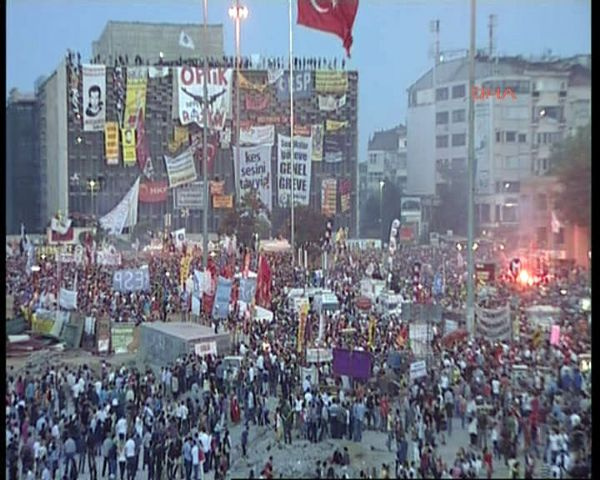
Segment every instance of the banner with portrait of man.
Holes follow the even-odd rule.
[[[82,81],[83,93],[84,110],[83,121],[83,129],[85,132],[104,131],[106,116],[106,67],[103,65],[82,64],[83,83]]]

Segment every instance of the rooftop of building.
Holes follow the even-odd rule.
[[[36,98],[34,92],[20,92],[17,88],[13,88],[10,92],[7,101],[8,106],[13,103],[26,102],[35,102]]]
[[[398,146],[399,138],[406,135],[407,130],[405,126],[401,124],[388,130],[377,131],[369,141],[368,148],[369,151],[398,151]]]

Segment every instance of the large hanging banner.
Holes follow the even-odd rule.
[[[476,326],[477,334],[492,342],[507,340],[511,340],[512,326],[510,308],[510,303],[505,306],[497,309],[487,309],[479,307],[475,308],[476,320]]]
[[[346,105],[346,96],[345,94],[338,98],[331,95],[318,95],[318,104],[319,110],[328,112],[332,112],[338,110]]]
[[[247,128],[240,128],[240,144],[259,145],[266,145],[273,146],[275,141],[275,129],[274,125],[267,125],[265,126],[251,126]]]
[[[127,127],[127,128],[122,129],[122,138],[123,158],[123,162],[125,166],[135,166],[137,158],[136,149],[136,134],[135,129]]]
[[[311,126],[312,152],[312,161],[319,162],[323,160],[323,150],[324,130],[322,124],[315,124]]]
[[[114,272],[112,282],[113,290],[123,293],[127,293],[137,291],[150,291],[150,282],[149,269],[147,265],[145,265],[137,269],[130,269],[118,270]]]
[[[294,100],[301,100],[311,98],[312,94],[312,71],[294,71],[293,76],[293,82]],[[277,81],[276,86],[277,84],[276,92],[277,100],[281,102],[285,101],[289,101],[290,96],[289,85],[289,71],[283,74]]]
[[[177,68],[178,96],[178,103],[179,119],[183,126],[194,122],[201,126],[203,125],[204,98],[204,83],[203,68],[185,66]],[[221,130],[225,127],[225,120],[231,113],[232,69],[216,68],[210,68],[207,85],[208,97],[208,122],[210,129]]]
[[[239,300],[245,302],[246,304],[250,304],[254,298],[256,292],[257,282],[257,277],[251,278],[244,278],[240,279],[239,296]]]
[[[218,278],[217,286],[213,308],[213,313],[212,311],[213,318],[222,319],[226,319],[229,313],[229,307],[232,287],[233,281],[222,277]]]
[[[252,94],[245,94],[245,106],[246,110],[251,111],[263,111],[269,108],[270,104],[270,98],[268,94],[264,93],[256,93]]]
[[[105,156],[107,165],[119,165],[119,128],[117,122],[106,122],[105,127]]]
[[[331,71],[315,71],[315,91],[322,93],[346,93],[348,82],[347,72]]]
[[[190,147],[176,157],[170,157],[164,154],[165,163],[169,181],[169,187],[174,188],[195,181],[197,176],[192,149]]]
[[[117,206],[107,214],[100,219],[101,226],[111,234],[116,235],[122,234],[123,229],[137,225],[140,178],[139,176],[135,183]]]
[[[337,131],[343,129],[347,127],[349,123],[348,121],[340,121],[327,119],[326,122],[326,131],[329,132]]]
[[[127,67],[127,85],[125,111],[123,121],[123,127],[135,127],[139,110],[142,109],[142,118],[145,118],[146,99],[148,76],[148,67]]]
[[[350,210],[350,199],[352,184],[350,179],[341,179],[340,182],[340,189],[341,211],[343,214]]]
[[[327,217],[335,216],[337,208],[337,181],[334,177],[330,179],[322,179],[321,198],[321,210],[323,215]]]
[[[180,187],[175,190],[174,201],[175,209],[204,210],[204,194],[203,181],[197,181],[188,184],[184,187]]]
[[[106,91],[106,67],[103,65],[98,65],[82,64],[83,82],[83,100],[84,104],[83,127],[83,131],[104,131],[106,113],[105,109]]]
[[[261,93],[267,89],[269,85],[264,83],[262,84],[256,83],[249,80],[241,73],[239,73],[239,84],[241,90],[249,90]]]
[[[140,184],[139,197],[139,203],[161,203],[167,200],[168,193],[168,182],[165,180],[158,180],[160,181],[146,182]]]
[[[312,154],[312,141],[310,137],[294,136],[294,200],[297,205],[309,206],[310,193]],[[292,192],[291,147],[290,137],[278,134],[278,151],[277,155],[278,161],[278,203],[280,207],[288,207],[290,204]]]
[[[69,310],[73,310],[77,309],[77,290],[69,290],[61,287],[59,294],[59,304],[62,309]]]
[[[272,208],[271,145],[260,145],[253,147],[240,147],[239,158],[239,165],[236,165],[236,176],[237,194],[240,199],[249,192],[256,191],[260,199],[270,212]],[[237,148],[233,147],[234,162],[237,162]]]

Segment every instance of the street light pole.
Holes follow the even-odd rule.
[[[208,64],[208,52],[207,48],[208,44],[207,26],[208,6],[208,0],[204,0],[204,4],[203,47],[204,51],[203,62],[203,86],[203,108],[204,112],[203,119],[203,183],[204,195],[203,230],[203,264],[205,271],[208,266],[208,226],[209,200],[207,168],[208,164],[207,160],[208,152],[207,144],[208,140],[208,81],[209,77]]]
[[[292,10],[292,0],[289,0],[289,68],[289,76],[288,80],[290,97],[290,143],[291,177],[291,239],[292,263],[294,263],[295,251],[295,184],[295,174],[294,169],[295,165],[294,158],[294,116],[293,73],[293,33]]]
[[[383,192],[383,188],[385,183],[384,181],[379,181],[380,187],[380,216],[379,214],[380,222],[380,238],[383,245],[384,239],[383,216],[383,200],[382,196]]]
[[[466,312],[467,330],[470,336],[474,337],[474,253],[473,249],[474,237],[474,168],[475,161],[474,134],[474,119],[475,117],[473,91],[475,82],[475,58],[476,36],[476,0],[471,0],[470,48],[469,51],[469,88],[468,92],[469,104],[468,145],[468,200],[467,211],[468,215],[467,236],[467,267],[468,272],[467,285],[467,308]]]

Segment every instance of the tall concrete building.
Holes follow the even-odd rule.
[[[41,205],[42,187],[38,137],[37,133],[39,121],[36,105],[36,98],[32,93],[23,94],[15,89],[10,92],[6,108],[6,165],[5,188],[6,210],[5,225],[7,234],[19,234],[21,222],[29,233],[36,233],[41,230]]]
[[[402,189],[406,186],[407,172],[406,154],[407,150],[406,139],[406,127],[402,125],[387,130],[375,132],[369,140],[368,147],[368,160],[362,166],[362,172],[360,180],[360,187],[367,195],[371,192],[376,192],[379,187],[381,181],[389,180],[393,182]]]
[[[164,61],[170,62],[176,61],[180,58],[186,59],[194,57],[199,58],[206,54],[210,57],[219,58],[224,55],[223,38],[223,25],[207,25],[207,42],[203,38],[203,27],[200,22],[185,24],[109,21],[98,40],[94,41],[92,45],[92,57],[100,56],[100,62],[111,66],[119,56],[128,58],[129,64],[133,64],[136,56],[140,56],[144,64],[148,63],[153,64],[158,62],[161,54]],[[180,45],[180,36],[183,31],[190,38],[195,48],[191,49]]]
[[[552,145],[560,141],[590,120],[591,79],[590,74],[590,55],[583,55],[565,59],[552,59],[526,60],[520,57],[486,57],[478,54],[475,67],[476,84],[478,92],[490,90],[490,98],[475,100],[476,202],[476,220],[480,228],[514,237],[519,220],[519,195],[522,181],[548,172]],[[445,182],[444,169],[464,169],[467,162],[468,94],[468,58],[459,58],[451,61],[439,63],[408,88],[407,137],[407,193],[420,196],[434,208],[439,208],[439,193]],[[509,87],[514,94],[503,97]]]

